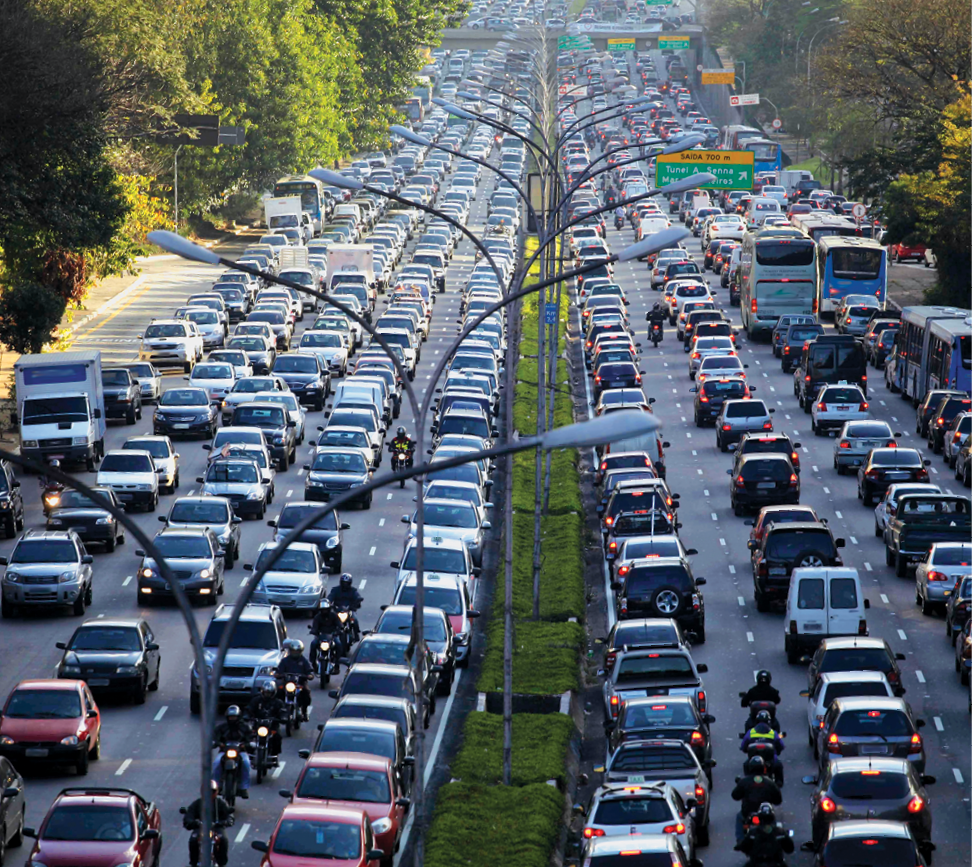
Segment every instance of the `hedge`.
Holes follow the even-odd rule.
[[[563,781],[565,770],[565,757],[575,726],[570,716],[559,714],[523,714],[514,714],[512,721],[513,752],[515,757],[513,764],[513,785],[520,786],[552,780]],[[463,746],[450,767],[452,776],[465,783],[498,784],[502,779],[503,735],[503,721],[500,715],[483,712],[471,712],[465,724]]]
[[[519,787],[485,786],[457,782],[444,785],[438,793],[436,807],[427,837],[424,867],[496,867],[510,865],[517,867],[547,867],[557,836],[564,807],[564,797],[558,789],[541,783]]]
[[[558,694],[578,688],[580,656],[585,640],[584,628],[577,622],[551,622],[523,620],[515,623],[513,669],[513,688],[516,693],[540,695]],[[503,691],[503,640],[502,591],[500,591],[497,617],[492,618],[487,633],[487,643],[478,686],[479,691],[487,692]]]

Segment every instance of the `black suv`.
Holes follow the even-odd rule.
[[[278,464],[281,471],[286,471],[290,463],[296,459],[296,421],[291,419],[285,407],[267,402],[240,403],[234,408],[231,422],[232,426],[260,427],[265,433],[271,455]]]
[[[968,395],[963,392],[943,389],[932,389],[927,392],[918,406],[916,412],[916,433],[923,438],[927,438],[929,434],[929,423],[932,415],[944,398],[954,397],[967,399]]]
[[[927,425],[927,438],[929,450],[938,455],[943,449],[945,435],[955,417],[961,412],[968,412],[972,407],[972,400],[967,396],[946,396],[941,399],[930,415]]]
[[[752,540],[747,544],[752,552],[754,596],[758,611],[767,612],[772,602],[785,602],[788,594],[791,573],[795,567],[843,566],[843,562],[837,551],[846,545],[842,537],[835,540],[829,527],[821,522],[793,522],[777,526],[769,526],[758,541]]]
[[[691,387],[689,391],[695,395],[694,406],[694,417],[695,425],[700,428],[710,423],[714,423],[720,412],[723,404],[727,400],[744,399],[749,397],[756,391],[756,387],[750,386],[742,377],[724,377],[722,378],[708,378],[700,385]]]
[[[6,461],[0,461],[0,519],[2,519],[6,538],[12,538],[24,528],[24,506],[21,491],[21,482],[15,476],[12,466]]]
[[[612,588],[617,591],[616,610],[618,619],[654,617],[671,618],[684,628],[695,633],[695,641],[702,644],[705,640],[705,611],[704,596],[699,588],[706,583],[706,578],[694,578],[690,565],[684,560],[673,557],[658,557],[633,561],[629,570],[621,581],[612,582]]]
[[[735,515],[740,518],[747,509],[755,509],[769,505],[798,504],[800,496],[800,482],[787,454],[750,454],[737,458],[732,469],[727,471],[730,476],[730,501]]]
[[[840,383],[859,386],[866,397],[867,391],[867,366],[862,343],[853,336],[828,334],[816,337],[804,343],[800,360],[795,366],[793,391],[805,413],[810,414],[812,405],[821,389],[826,385]]]
[[[743,434],[734,451],[736,463],[742,456],[754,454],[780,454],[788,456],[795,472],[800,474],[800,463],[798,451],[803,445],[799,442],[792,442],[787,434],[766,432],[762,433]]]
[[[806,341],[815,339],[826,332],[820,324],[796,324],[788,327],[785,334],[783,334],[779,348],[779,356],[781,360],[781,368],[784,373],[790,373],[799,362],[803,345]]]
[[[111,368],[107,367],[102,369],[102,380],[104,396],[106,418],[123,418],[128,425],[134,425],[142,416],[142,403],[140,386],[127,368]]]

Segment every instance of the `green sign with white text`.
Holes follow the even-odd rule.
[[[659,36],[658,43],[658,49],[665,49],[684,50],[690,47],[690,36]]]
[[[699,186],[709,189],[752,189],[754,176],[754,151],[689,150],[674,154],[656,156],[656,172],[655,185],[660,187],[688,177],[696,173],[707,172],[715,175],[715,181]]]

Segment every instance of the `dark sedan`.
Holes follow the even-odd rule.
[[[602,365],[594,377],[595,396],[608,389],[640,387],[642,378],[639,370],[632,362],[615,362]]]
[[[691,696],[683,695],[661,695],[628,698],[625,702],[616,721],[610,720],[605,722],[609,753],[613,753],[622,742],[636,740],[672,739],[681,740],[690,745],[703,767],[712,757],[712,746],[709,725],[715,721],[715,717],[707,713],[700,713]],[[711,778],[711,770],[707,770],[707,775]]]
[[[876,448],[871,450],[867,457],[858,470],[857,496],[867,506],[872,506],[874,498],[883,494],[891,485],[909,482],[927,483],[929,479],[927,467],[931,461],[923,458],[918,450],[909,448]]]
[[[107,552],[113,551],[118,543],[123,543],[125,539],[124,528],[110,511],[82,492],[71,489],[65,489],[61,493],[58,505],[49,515],[47,521],[47,530],[73,530],[87,545],[98,543],[106,545]],[[123,508],[110,488],[99,487],[94,489],[102,498],[118,509]]]
[[[701,427],[710,422],[714,422],[719,415],[725,401],[749,398],[756,389],[740,377],[723,377],[721,378],[708,378],[700,385],[691,387],[689,391],[695,394],[694,407],[694,419],[696,427]]]
[[[331,575],[342,572],[343,552],[343,544],[342,531],[350,529],[350,524],[341,522],[337,510],[333,510],[316,519],[314,523],[300,534],[296,541],[315,544],[320,552]],[[286,504],[278,517],[267,522],[269,526],[274,527],[273,542],[280,542],[295,526],[313,513],[321,510],[320,504],[309,502],[292,502]]]
[[[168,388],[158,401],[153,418],[153,435],[179,436],[198,435],[208,439],[214,435],[218,424],[218,413],[204,388]]]

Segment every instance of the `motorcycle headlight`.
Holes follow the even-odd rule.
[[[392,828],[392,820],[386,816],[377,820],[372,823],[372,829],[375,834],[384,834]]]
[[[133,675],[137,673],[137,667],[134,665],[119,665],[116,669],[116,673],[119,675]]]
[[[74,571],[65,571],[59,575],[58,579],[59,583],[68,583],[76,580],[77,576]]]
[[[225,754],[226,758],[233,759],[238,758],[238,750],[230,748],[226,750]]]
[[[101,518],[97,519],[96,524],[99,525],[109,525],[114,521],[113,517],[109,515]]]
[[[257,730],[258,737],[266,738],[269,734],[269,729],[265,726],[260,726]]]
[[[329,651],[330,647],[330,643],[326,641],[322,641],[320,644],[320,650],[324,652]]]
[[[58,505],[61,498],[59,493],[52,493],[44,496],[44,503],[50,507],[54,507]]]
[[[348,612],[338,612],[337,616],[339,620],[343,623],[348,620]]]
[[[266,665],[260,667],[258,671],[258,676],[275,676],[275,666],[271,665]]]
[[[332,549],[337,547],[340,541],[339,537],[335,535],[327,540],[325,544],[327,549]]]
[[[72,735],[61,739],[60,743],[64,745],[75,745],[79,744],[79,739],[77,735]]]
[[[296,692],[296,684],[291,681],[287,683],[285,688],[288,693],[292,693]]]

